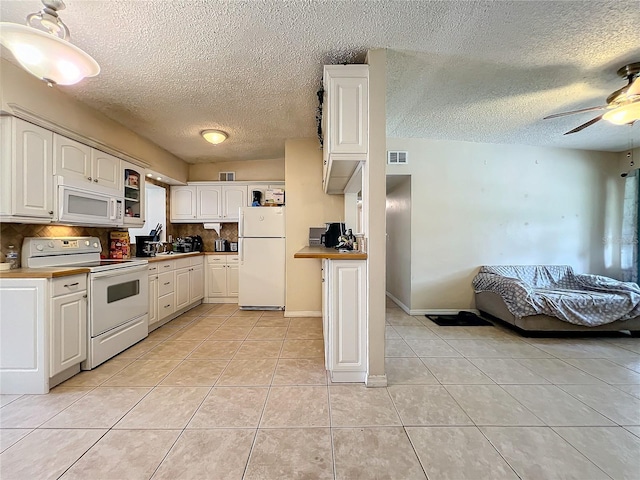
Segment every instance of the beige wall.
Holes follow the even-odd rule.
[[[368,160],[363,172],[363,213],[365,220],[365,234],[368,244],[367,274],[368,278],[368,306],[367,310],[368,322],[367,328],[368,336],[368,360],[367,385],[386,385],[384,353],[385,349],[385,313],[386,309],[385,284],[386,243],[385,239],[386,207],[385,197],[386,185],[385,165],[386,159],[386,50],[369,50],[366,61],[369,65],[369,141]]]
[[[43,82],[4,59],[0,59],[0,92],[2,112],[15,114],[14,104],[43,120],[60,126],[71,131],[80,136],[97,141],[149,164],[150,169],[181,182],[187,181],[188,166],[185,162],[95,110],[65,94],[74,87],[49,87]]]
[[[395,182],[387,187],[386,202],[386,228],[387,232],[386,251],[386,291],[409,309],[411,302],[411,176],[403,175],[394,178]]]
[[[309,227],[322,226],[327,222],[344,220],[344,201],[342,195],[326,195],[322,189],[322,152],[319,148],[317,139],[290,139],[285,141],[286,225],[286,315],[293,316],[302,312],[321,314],[321,261],[317,259],[294,259],[292,255],[308,244]]]
[[[219,172],[236,172],[236,181],[261,181],[276,180],[283,181],[285,177],[285,158],[275,159],[253,160],[230,162],[191,164],[189,167],[188,181],[217,181]]]
[[[604,240],[620,231],[620,219],[623,183],[619,169],[619,154],[552,148],[470,143],[466,142],[389,138],[387,142],[390,150],[408,150],[410,163],[405,166],[388,166],[387,172],[412,174],[412,286],[411,309],[466,309],[475,307],[471,282],[479,266],[487,264],[570,264],[579,272],[587,272],[617,277],[620,273],[619,248]]]

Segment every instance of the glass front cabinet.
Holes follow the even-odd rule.
[[[125,204],[124,221],[124,225],[140,226],[144,226],[145,216],[145,205],[144,207],[145,195],[144,189],[145,183],[145,177],[144,170],[139,166],[123,161],[124,173],[124,200]]]

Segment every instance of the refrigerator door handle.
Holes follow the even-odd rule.
[[[238,230],[238,234],[239,238],[244,236],[243,230],[244,232],[244,210],[240,207],[239,216]]]
[[[243,241],[244,239],[243,238],[239,238],[238,240],[239,260],[240,264],[244,263],[243,262],[244,254]]]

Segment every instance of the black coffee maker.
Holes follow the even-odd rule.
[[[326,223],[326,232],[321,235],[321,242],[325,247],[329,248],[333,248],[337,246],[339,242],[339,237],[345,234],[345,224],[343,223],[331,222],[333,223]]]
[[[201,236],[198,235],[190,237],[192,238],[192,251],[201,252],[204,250],[203,245],[203,240]]]

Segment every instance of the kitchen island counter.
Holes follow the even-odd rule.
[[[313,258],[339,260],[367,260],[367,254],[362,252],[353,251],[341,252],[333,248],[328,248],[320,246],[308,246],[303,248],[294,254],[294,258]]]

